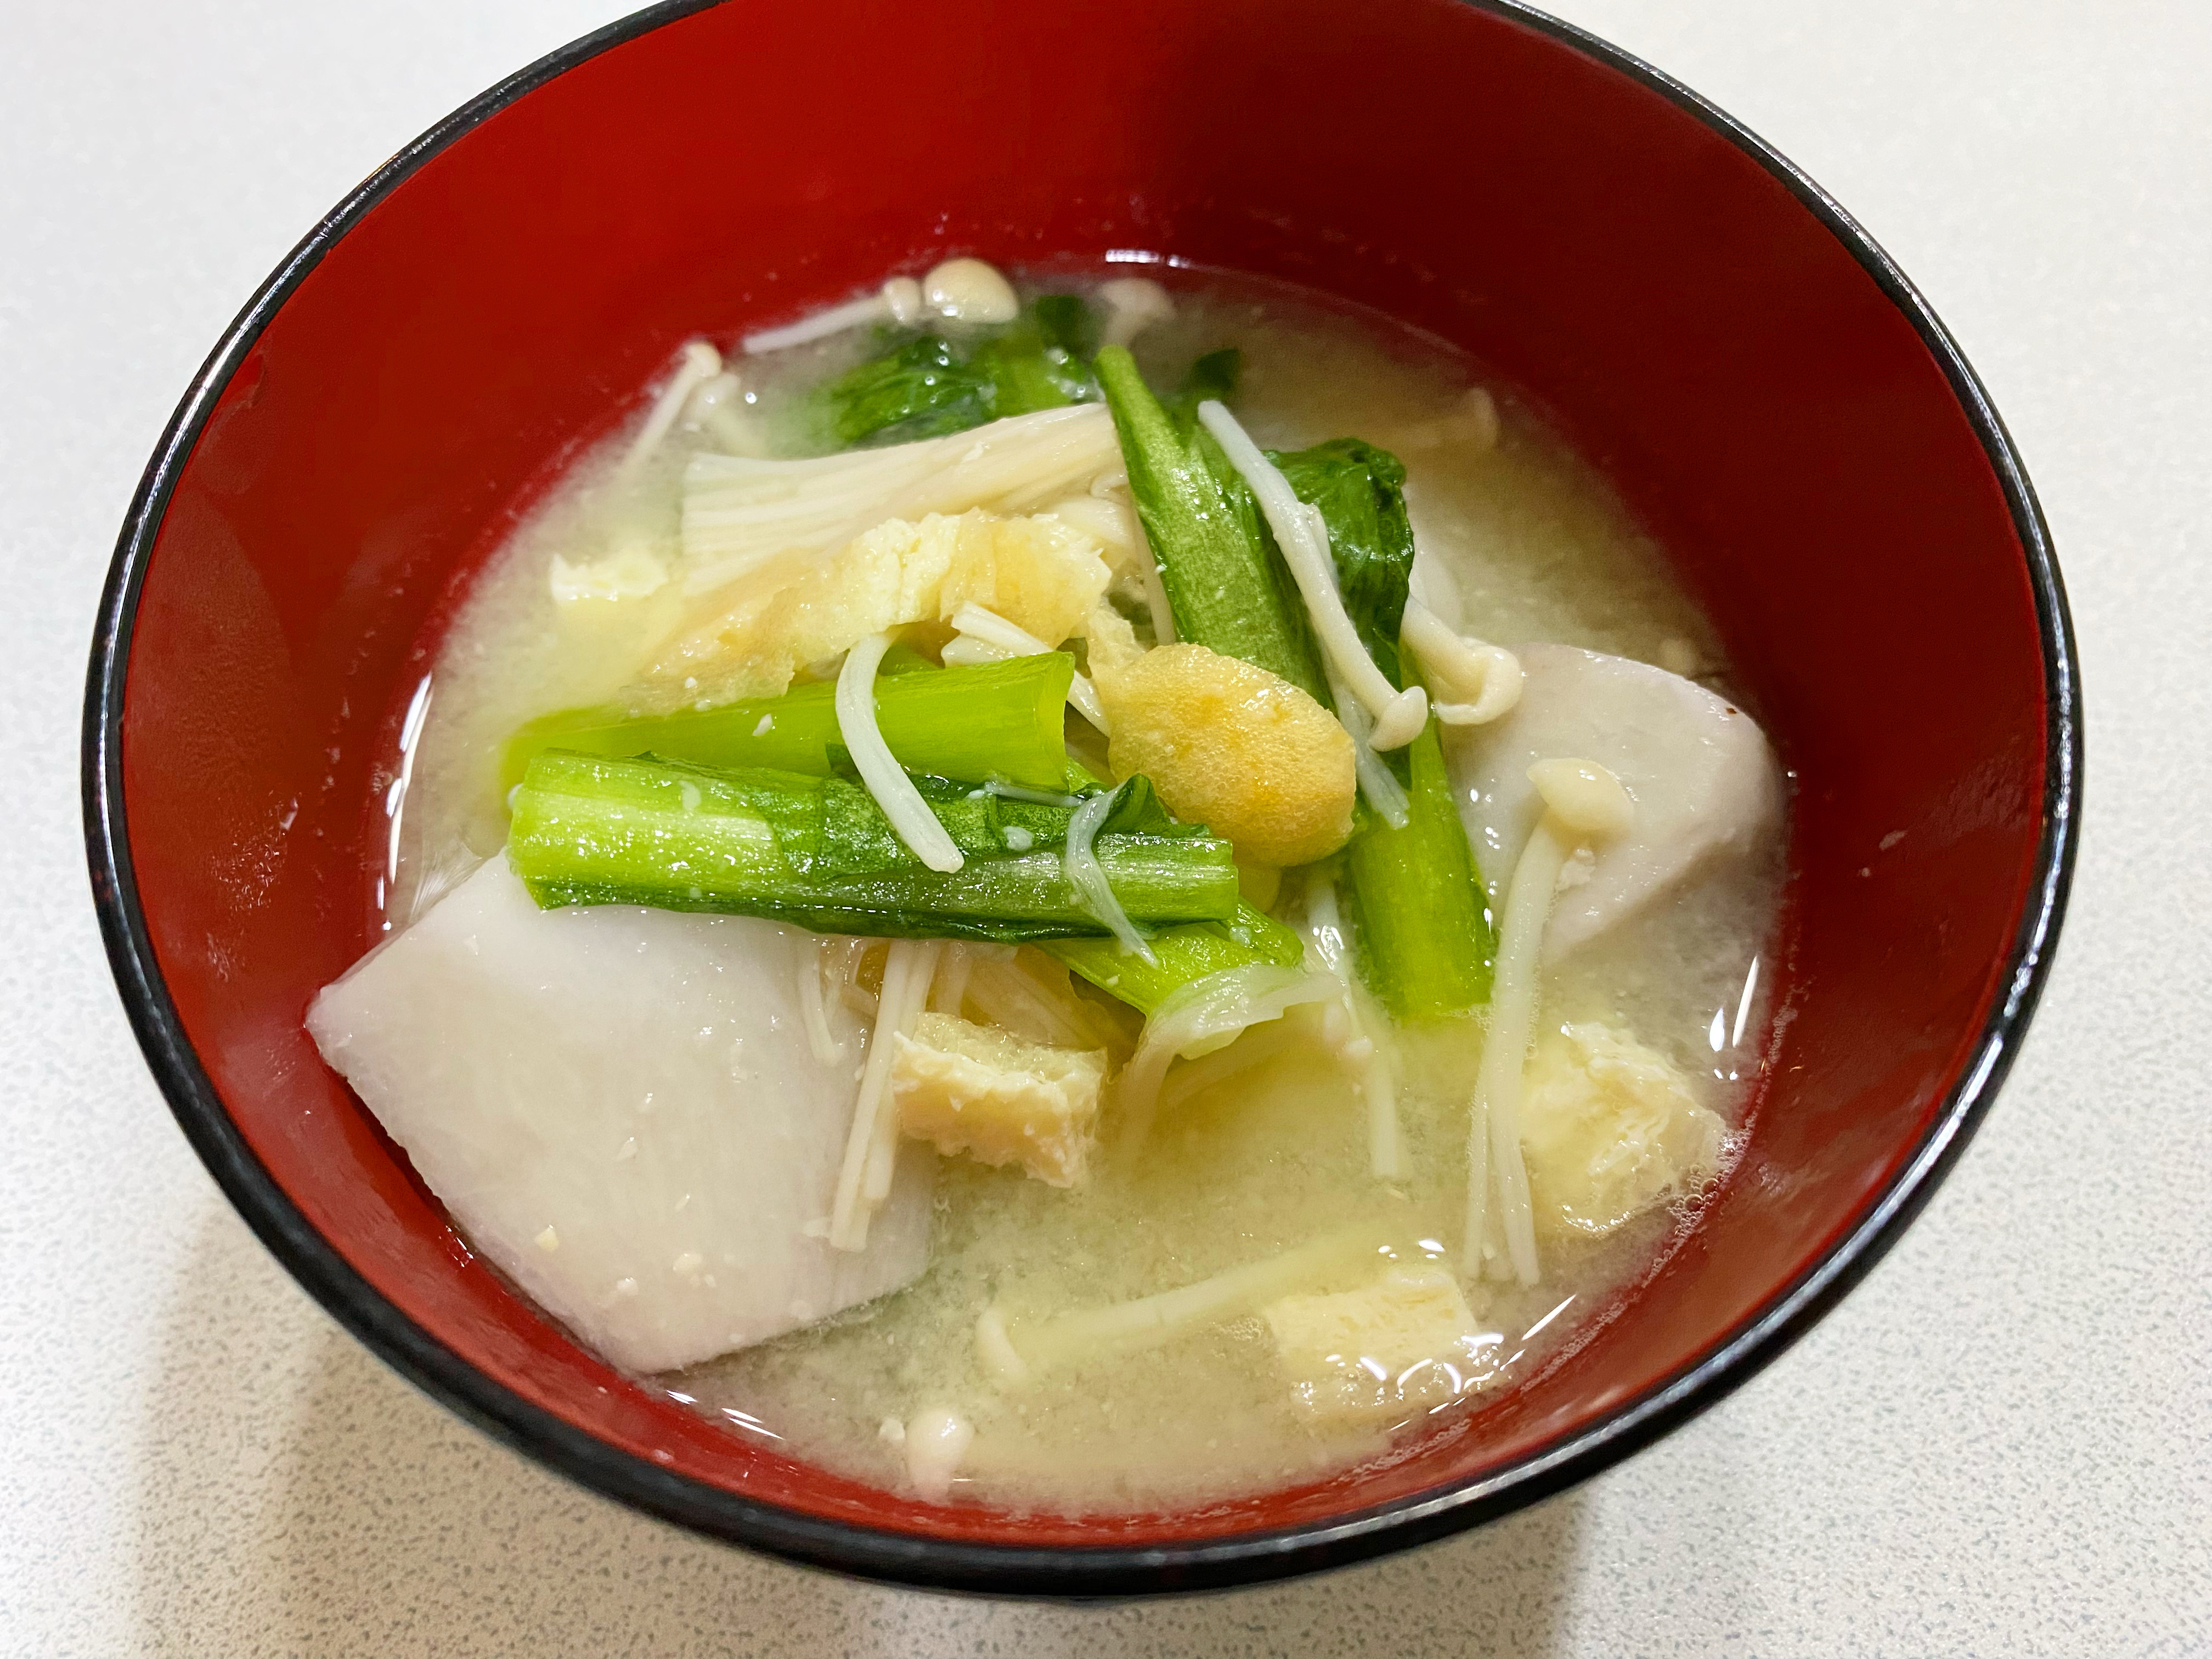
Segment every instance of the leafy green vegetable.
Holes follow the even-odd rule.
[[[1048,346],[1042,332],[1033,319],[1024,319],[975,347],[970,367],[992,386],[989,418],[1002,418],[1095,398],[1096,392],[1083,365],[1060,348]]]
[[[835,447],[903,442],[965,430],[995,419],[1096,399],[1099,394],[1088,363],[1097,330],[1088,306],[1074,295],[1042,295],[1014,321],[969,345],[933,334],[882,331],[878,353],[821,388],[815,397],[830,441]]]
[[[956,433],[992,419],[996,385],[951,343],[931,334],[902,338],[882,354],[861,363],[829,384],[818,396],[829,416],[830,432],[840,448],[866,441],[902,442]]]
[[[1065,787],[1064,705],[1073,669],[1072,659],[1060,652],[1022,657],[981,666],[939,669],[910,652],[898,665],[888,655],[877,679],[876,704],[878,727],[896,758],[910,769],[976,784],[995,778],[1030,788],[1058,792]],[[552,748],[618,757],[646,754],[715,767],[766,767],[818,776],[835,774],[830,750],[842,744],[834,705],[835,685],[827,682],[797,688],[779,697],[745,700],[712,709],[634,720],[608,709],[568,711],[531,722],[515,733],[502,753],[501,790],[520,783],[533,757]]]
[[[1097,327],[1089,306],[1075,295],[1051,295],[1034,301],[1027,315],[977,348],[975,364],[994,380],[998,390],[993,416],[997,418],[1097,399],[1100,394],[1090,365],[1097,346]]]
[[[1225,402],[1235,393],[1243,372],[1243,353],[1231,346],[1205,354],[1193,362],[1175,396],[1165,404],[1178,427],[1187,436],[1197,425],[1197,405],[1209,400]]]
[[[1364,807],[1346,866],[1363,975],[1389,1012],[1401,1021],[1424,1022],[1462,1017],[1488,1000],[1495,942],[1489,914],[1444,763],[1439,725],[1433,717],[1414,742],[1383,757],[1408,792],[1408,822],[1395,830]],[[1317,508],[1327,523],[1340,592],[1357,632],[1385,676],[1401,689],[1408,683],[1398,642],[1415,553],[1403,496],[1404,468],[1394,455],[1356,439],[1338,439],[1296,453],[1271,456],[1300,500]]]
[[[540,906],[611,903],[761,916],[823,931],[887,937],[949,937],[1011,942],[1103,933],[1064,873],[1062,855],[1073,807],[1025,803],[932,778],[915,781],[967,861],[957,872],[932,872],[901,842],[867,792],[847,781],[760,768],[716,769],[649,757],[627,760],[555,751],[534,757],[516,793],[507,856]],[[1139,922],[1228,921],[1240,902],[1230,844],[1169,817],[1144,780],[1125,782],[1093,848],[1117,901]]]
[[[1357,438],[1338,438],[1300,452],[1268,454],[1301,501],[1318,508],[1326,520],[1342,600],[1357,632],[1383,673],[1401,686],[1398,641],[1409,588],[1415,546],[1403,495],[1405,469],[1396,456]]]
[[[1247,903],[1240,903],[1236,915],[1226,921],[1191,923],[1164,929],[1148,940],[1158,965],[1121,950],[1110,939],[1074,939],[1044,941],[1042,948],[1091,983],[1149,1016],[1172,991],[1212,974],[1263,963],[1293,967],[1303,959],[1303,945],[1296,932]]]
[[[1133,496],[1182,638],[1267,669],[1328,703],[1327,687],[1293,584],[1247,488],[1203,429],[1186,433],[1152,392],[1126,349],[1108,345],[1098,353],[1095,366],[1115,419]]]
[[[1040,296],[1030,308],[1046,349],[1064,353],[1070,360],[1087,364],[1097,350],[1099,332],[1097,318],[1089,305],[1077,295],[1062,294]]]

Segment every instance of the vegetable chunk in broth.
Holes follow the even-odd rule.
[[[1209,1504],[1358,1464],[1536,1373],[1665,1257],[1732,1158],[1765,1040],[1765,951],[1783,871],[1784,777],[1710,628],[1620,502],[1524,403],[1437,341],[1279,286],[1186,271],[1011,274],[960,258],[746,339],[690,343],[629,425],[579,463],[480,577],[410,710],[392,787],[382,945],[316,1000],[308,1028],[479,1249],[598,1352],[745,1437],[923,1499],[1075,1514]]]

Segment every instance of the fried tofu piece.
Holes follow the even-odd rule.
[[[1452,1273],[1439,1266],[1398,1267],[1364,1288],[1341,1292],[1283,1297],[1261,1309],[1281,1365],[1291,1382],[1297,1414],[1316,1427],[1373,1427],[1428,1411],[1478,1387],[1492,1370],[1501,1335],[1481,1328]]]
[[[1601,1237],[1649,1208],[1698,1189],[1717,1170],[1725,1155],[1727,1125],[1697,1099],[1691,1079],[1665,1056],[1613,1026],[1592,1021],[1565,1025],[1539,1044],[1529,1063],[1522,1107],[1522,1139],[1538,1224],[1557,1231]]]
[[[995,1167],[1014,1164],[1048,1185],[1068,1188],[1081,1181],[1096,1144],[1094,1133],[1107,1060],[1104,1050],[1079,1050],[1027,1042],[1006,1031],[942,1013],[921,1014],[912,1034],[897,1036],[890,1085],[903,1134],[930,1142],[946,1154],[963,1154]]]
[[[1097,673],[1098,690],[1111,724],[1109,760],[1116,775],[1146,775],[1178,818],[1202,824],[1235,843],[1240,860],[1279,868],[1310,862],[1340,848],[1351,834],[1356,782],[1352,739],[1334,714],[1301,689],[1264,668],[1185,642],[1156,648],[1125,667]]]
[[[833,556],[805,568],[737,585],[712,600],[716,609],[666,648],[652,672],[656,680],[680,679],[720,700],[781,694],[800,668],[834,658],[872,633],[918,623],[947,623],[965,603],[978,605],[1054,647],[1081,631],[1107,586],[1110,575],[1097,544],[1080,527],[1050,516],[1006,516],[975,509],[955,515],[930,514],[915,521],[891,519],[858,537]]]

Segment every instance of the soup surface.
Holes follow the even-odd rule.
[[[1413,596],[1454,633],[1517,654],[1521,704],[1498,717],[1439,728],[1450,787],[1471,837],[1487,922],[1508,935],[1525,854],[1486,824],[1533,759],[1586,762],[1625,783],[1646,829],[1663,810],[1659,791],[1609,754],[1551,752],[1547,735],[1594,720],[1620,755],[1658,774],[1715,749],[1683,721],[1732,720],[1749,735],[1732,782],[1690,779],[1673,840],[1626,876],[1603,862],[1609,842],[1566,836],[1559,868],[1541,871],[1531,1048],[1515,1066],[1534,1217],[1533,1278],[1502,1235],[1469,1249],[1469,1183],[1504,1179],[1505,1159],[1471,1121],[1495,1014],[1394,1021],[1359,988],[1359,951],[1337,976],[1352,988],[1182,1049],[1138,1133],[1121,1082],[1146,1035],[1142,1016],[1031,946],[957,942],[939,948],[922,992],[930,1010],[1060,1054],[1103,1052],[1106,1079],[1077,1178],[1055,1185],[1018,1160],[991,1165],[908,1127],[900,1181],[917,1183],[927,1265],[906,1284],[823,1316],[795,1297],[795,1328],[657,1376],[672,1395],[747,1436],[880,1485],[945,1499],[1071,1512],[1202,1506],[1385,1455],[1433,1413],[1463,1412],[1553,1359],[1669,1249],[1730,1156],[1765,1033],[1759,975],[1782,872],[1779,773],[1734,696],[1723,647],[1623,506],[1532,409],[1442,343],[1273,284],[1158,269],[1172,308],[1133,336],[1135,362],[1164,396],[1205,353],[1242,353],[1227,405],[1260,447],[1279,453],[1357,436],[1399,459],[1416,548]],[[701,454],[827,454],[817,390],[884,349],[866,325],[727,361],[737,379],[700,382],[656,437],[645,414],[578,463],[477,581],[411,710],[394,793],[385,925],[396,937],[431,915],[507,842],[514,733],[558,711],[600,707],[647,719],[728,702],[714,657],[671,652],[749,579],[694,592],[685,480]],[[810,1020],[825,1076],[861,1082],[899,971],[881,940],[819,947],[800,929],[684,918],[701,940],[802,990],[765,1021]],[[1320,973],[1354,902],[1342,855],[1281,870],[1242,857],[1243,896],[1304,937],[1304,972]],[[324,1025],[317,1036],[491,1258],[530,1288],[530,1252],[504,1257],[385,1100]],[[1165,644],[1142,568],[1118,568],[1111,598],[1142,651]],[[1098,284],[1125,271],[1035,274],[1020,294],[1075,295],[1111,319]],[[1070,709],[1068,752],[1103,777],[1116,758],[1092,724]],[[1114,460],[1077,493],[1126,512],[1131,469]],[[1560,714],[1560,687],[1611,673],[1624,691]],[[963,636],[939,620],[901,635],[931,664]],[[532,1236],[548,1261],[571,1247],[565,1220]],[[1378,1090],[1395,1109],[1396,1151],[1378,1152]],[[1095,635],[1078,648],[1103,691],[1113,684]],[[838,677],[836,658],[798,665],[796,684]],[[652,1095],[627,1146],[652,1152]],[[744,1108],[726,1108],[716,1133],[745,1140]],[[1512,1200],[1504,1186],[1480,1224],[1494,1231]],[[1736,812],[1727,836],[1681,827]],[[964,349],[979,331],[929,324]],[[623,1277],[605,1297],[655,1293]]]

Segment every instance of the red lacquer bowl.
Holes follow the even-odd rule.
[[[704,1532],[802,1561],[912,1583],[1002,1593],[1117,1595],[1229,1585],[1354,1560],[1494,1517],[1601,1468],[1719,1398],[1788,1346],[1881,1256],[1961,1150],[2010,1061],[2047,969],[2074,853],[2080,770],[2078,690],[2060,580],[2025,473],[1971,368],[1901,273],[1812,183],[1718,111],[1614,48],[1503,0],[1208,0],[976,1],[958,9],[957,43],[857,0],[784,4],[664,5],[582,40],[488,93],[402,152],[319,226],[253,299],[185,396],[131,508],[103,603],[91,668],[83,772],[91,865],[109,952],[137,1034],[186,1133],[250,1224],[323,1305],[403,1374],[495,1436],[605,1494]],[[1013,264],[1136,250],[1292,280],[1380,308],[1468,348],[1554,411],[1666,544],[1717,623],[1798,784],[1777,1032],[1747,1154],[1680,1250],[1564,1362],[1433,1433],[1399,1462],[1208,1511],[1056,1520],[915,1502],[745,1444],[586,1354],[476,1260],[301,1030],[307,1000],[368,945],[393,733],[462,585],[563,460],[637,402],[682,339],[780,320],[952,249]]]

